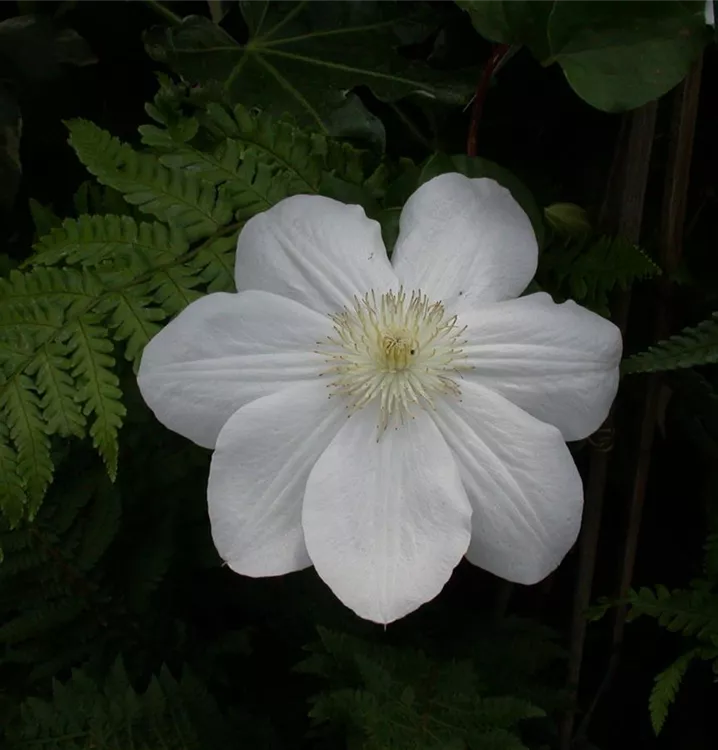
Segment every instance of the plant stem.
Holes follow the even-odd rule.
[[[168,8],[157,0],[143,0],[144,4],[151,9],[157,14],[169,22],[170,25],[180,25],[182,22],[182,18],[173,12]]]
[[[584,520],[579,543],[579,568],[574,597],[567,679],[567,688],[572,698],[572,708],[564,715],[560,728],[560,750],[569,750],[573,741],[573,730],[587,626],[585,612],[590,602],[610,452],[613,447],[614,421],[613,409],[603,426],[593,438],[584,510]],[[620,235],[633,242],[639,240],[655,126],[657,103],[652,102],[626,115],[627,127],[623,128],[616,147],[611,173],[606,188],[601,220],[602,229]],[[630,305],[630,289],[617,298],[613,320],[624,333],[626,327]]]
[[[482,116],[484,104],[492,78],[502,60],[507,54],[511,48],[506,44],[498,44],[494,46],[493,51],[480,76],[473,102],[471,118],[467,138],[467,155],[471,157],[477,156],[477,148],[478,128]]]
[[[659,297],[654,321],[653,340],[660,340],[670,334],[670,305],[672,294],[671,280],[680,262],[685,221],[690,168],[700,88],[702,62],[700,58],[689,75],[675,92],[670,151],[665,179],[660,236],[660,264],[665,274],[658,285]],[[626,599],[632,581],[645,496],[652,455],[652,449],[661,398],[662,378],[658,373],[649,376],[644,403],[637,460],[634,475],[618,595],[618,599]],[[620,604],[616,610],[612,635],[611,656],[603,679],[577,733],[578,737],[585,737],[593,713],[600,699],[609,687],[618,666],[628,610],[626,604]]]

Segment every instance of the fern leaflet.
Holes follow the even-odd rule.
[[[82,384],[77,398],[83,405],[83,413],[87,416],[94,414],[95,420],[89,429],[93,444],[101,454],[111,478],[115,478],[117,470],[118,450],[117,434],[126,410],[122,404],[118,378],[113,371],[115,360],[112,354],[114,348],[112,342],[108,339],[97,315],[89,314],[83,318],[76,319],[66,332],[65,340],[70,349],[70,361],[73,368],[72,374]]]
[[[698,326],[686,328],[680,333],[656,344],[646,351],[633,355],[623,363],[623,372],[630,373],[668,371],[718,362],[718,313],[714,313],[711,318],[702,322]]]
[[[39,392],[42,393],[41,404],[48,432],[66,437],[72,435],[83,437],[85,429],[85,418],[75,398],[76,394],[74,381],[69,371],[71,367],[66,346],[57,341],[53,341],[44,344],[38,352],[37,356],[26,369],[28,375],[35,378]]]
[[[538,274],[539,283],[560,291],[563,296],[574,299],[602,315],[609,315],[608,300],[610,292],[617,286],[625,289],[636,280],[657,275],[661,270],[639,247],[621,238],[600,237],[588,240],[582,239],[549,245],[541,256]]]
[[[83,215],[76,219],[65,219],[61,226],[42,238],[35,246],[35,253],[29,261],[35,265],[55,265],[61,262],[70,265],[80,265],[100,271],[111,269],[128,269],[136,273],[144,271],[156,264],[186,253],[188,249],[187,239],[182,232],[158,222],[136,222],[131,217],[110,215]]]
[[[12,380],[0,398],[0,413],[8,425],[10,435],[17,449],[17,470],[19,475],[25,479],[25,486],[29,504],[28,513],[30,518],[34,517],[47,487],[51,481],[54,467],[50,454],[50,444],[43,417],[41,401],[31,380],[26,375]]]
[[[10,442],[8,430],[6,424],[0,423],[0,507],[12,528],[22,519],[24,512],[26,497],[19,471],[17,452]],[[3,551],[0,547],[0,562],[3,562]]]
[[[663,671],[657,675],[649,699],[649,709],[651,721],[655,734],[659,734],[665,722],[669,707],[674,701],[684,675],[689,665],[698,655],[700,649],[694,649],[682,655]]]
[[[232,206],[225,193],[216,191],[213,185],[189,173],[165,167],[151,154],[139,153],[90,122],[82,120],[75,120],[68,123],[71,144],[86,167],[101,182],[120,191],[128,202],[172,225],[182,228],[190,241],[211,235],[232,219]]]

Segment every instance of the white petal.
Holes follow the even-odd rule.
[[[470,179],[460,174],[451,173],[441,175],[424,184],[410,197],[401,214],[399,235],[392,259],[399,281],[408,289],[419,289],[432,299],[442,301],[456,311],[479,302],[489,302],[516,297],[526,288],[536,272],[538,252],[537,242],[529,219],[507,189],[488,178]]]
[[[343,603],[362,617],[376,622],[387,623],[406,615],[437,595],[466,551],[470,539],[471,511],[455,462],[442,436],[424,411],[397,430],[389,430],[377,441],[378,410],[368,406],[351,417],[316,464],[308,480],[303,511],[303,523],[307,548],[318,573]]]
[[[558,430],[535,419],[497,394],[473,383],[464,383],[462,387],[462,401],[442,401],[433,416],[456,458],[473,511],[473,531],[467,559],[474,564],[510,581],[526,584],[537,583],[555,569],[575,542],[580,527],[583,499],[582,483],[574,462]]]
[[[331,326],[327,318],[291,300],[263,292],[252,291],[239,294],[215,293],[193,302],[150,341],[144,351],[138,375],[138,382],[142,395],[159,420],[169,428],[205,447],[213,447],[220,430],[234,412],[244,404],[302,381],[317,379],[322,369],[324,359],[313,352],[316,342],[331,332]]]
[[[285,199],[269,210],[254,217],[245,225],[238,239],[235,276],[238,290],[260,289],[291,298],[319,312],[334,313],[351,304],[355,295],[363,295],[372,289],[382,292],[396,285],[396,277],[387,257],[379,224],[367,218],[361,206],[344,204],[326,197],[299,195]]]
[[[570,301],[557,306],[545,292],[474,309],[459,315],[460,326],[467,326],[465,336],[469,343],[463,348],[473,369],[463,375],[466,379],[486,386],[498,392],[534,416],[559,428],[566,440],[582,439],[594,432],[604,421],[617,392],[622,343],[619,329],[609,321]]]
[[[318,383],[297,385],[244,406],[231,417],[220,433],[212,459],[208,488],[208,503],[213,539],[220,555],[235,572],[250,576],[274,576],[308,567],[311,563],[307,555],[301,523],[301,509],[307,478],[316,461],[346,420],[344,412],[329,398],[325,387]]]

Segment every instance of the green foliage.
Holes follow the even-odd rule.
[[[653,729],[656,735],[660,733],[668,714],[669,707],[674,701],[682,680],[689,665],[701,652],[696,648],[681,655],[668,667],[655,677],[654,685],[649,698],[649,712]]]
[[[70,142],[83,164],[100,182],[121,192],[129,203],[183,231],[189,241],[210,236],[231,220],[233,206],[227,191],[218,191],[211,185],[187,171],[165,168],[154,155],[137,152],[92,123],[82,120],[76,120],[68,123]]]
[[[170,25],[146,34],[147,49],[183,79],[178,83],[163,75],[138,137],[122,141],[86,119],[68,121],[70,146],[93,177],[75,191],[29,202],[36,235],[33,254],[0,255],[0,554],[0,744],[10,750],[29,747],[134,750],[315,747],[475,750],[558,746],[556,713],[568,704],[552,669],[563,656],[556,635],[534,623],[505,617],[499,627],[463,609],[461,618],[437,624],[447,610],[424,608],[428,629],[402,623],[365,640],[323,629],[297,677],[287,670],[318,621],[334,616],[335,609],[314,606],[311,571],[298,575],[281,596],[283,581],[251,582],[222,568],[209,534],[205,494],[209,455],[160,427],[141,402],[134,375],[148,340],[202,293],[233,290],[236,236],[247,220],[294,193],[310,193],[361,204],[381,225],[390,248],[402,206],[417,186],[445,171],[495,179],[508,188],[532,220],[542,250],[541,281],[556,296],[573,297],[605,314],[610,290],[658,272],[642,251],[619,240],[591,237],[583,209],[558,203],[541,212],[531,188],[554,181],[518,166],[522,179],[488,159],[431,152],[463,142],[468,115],[446,105],[467,103],[480,74],[475,48],[452,49],[455,29],[473,35],[468,18],[449,4],[222,2],[211,0],[207,18],[179,18],[161,2],[146,4]],[[664,3],[665,10],[646,9],[636,25],[628,5],[619,12],[628,29],[620,37],[604,9],[573,2],[578,22],[564,3],[466,3],[477,29],[493,40],[525,44],[544,63],[553,55],[578,93],[599,108],[626,107],[678,80],[702,45],[691,4]],[[690,662],[716,659],[714,579],[718,565],[718,543],[710,537],[702,581],[686,591],[642,590],[632,595],[631,616],[647,615],[692,640],[684,655],[656,678],[650,709],[657,732]],[[0,81],[0,171],[10,158],[9,193],[16,187],[20,117]],[[55,35],[38,56],[75,49],[78,58],[53,60],[81,64],[88,50],[76,34]],[[394,115],[403,122],[417,118],[412,142],[385,156],[402,138],[389,124]],[[454,70],[453,52],[474,66],[467,79]],[[314,686],[307,743],[306,685]],[[256,634],[263,647],[254,659],[247,640]],[[63,202],[75,212],[64,220],[54,213]],[[70,1],[49,12],[80,12]],[[653,70],[658,55],[669,64],[660,74]],[[204,686],[229,710],[220,713]],[[676,39],[677,21],[691,33]]]
[[[379,750],[390,748],[411,750],[448,748],[505,749],[519,750],[525,747],[518,733],[518,725],[524,720],[544,716],[544,711],[526,700],[510,695],[498,696],[488,693],[470,661],[438,661],[419,651],[374,645],[346,635],[320,629],[320,642],[311,648],[313,654],[298,667],[301,671],[323,677],[330,687],[313,699],[310,715],[317,724],[344,728],[349,734],[351,747]]]
[[[545,0],[456,0],[456,4],[468,13],[475,28],[482,36],[493,41],[509,44],[526,44],[537,59],[544,62],[550,55],[546,28],[550,14],[555,3]]]
[[[0,24],[0,63],[4,72],[0,83],[0,210],[10,212],[13,207],[22,175],[20,148],[23,121],[18,92],[22,91],[25,99],[31,98],[32,89],[61,77],[65,65],[84,66],[94,63],[96,59],[87,43],[77,32],[45,14],[25,13],[19,3],[20,15],[3,20]]]
[[[661,626],[672,632],[678,632],[684,635],[709,640],[712,635],[718,635],[718,601],[711,591],[704,586],[699,586],[689,589],[680,589],[671,591],[660,584],[653,588],[644,587],[630,593],[628,600],[630,607],[628,619],[632,620],[640,616],[649,616],[655,618]]]
[[[643,616],[651,617],[667,631],[681,634],[692,646],[656,676],[649,700],[649,711],[652,725],[656,734],[661,731],[665,723],[670,706],[674,701],[688,667],[696,661],[712,662],[713,671],[718,674],[718,567],[716,563],[716,535],[711,533],[705,546],[704,575],[692,582],[690,588],[671,590],[660,584],[652,588],[646,587],[630,591],[624,604],[628,605],[627,621],[631,621]],[[594,618],[599,617],[618,602],[603,599],[593,613]]]
[[[136,750],[194,750],[229,747],[229,728],[213,699],[198,679],[186,670],[178,682],[166,667],[152,677],[144,692],[137,692],[129,679],[122,662],[118,659],[105,680],[98,680],[79,670],[73,670],[71,678],[64,683],[54,680],[52,698],[48,700],[29,698],[22,704],[20,721],[8,730],[7,745],[8,750],[40,746],[49,750],[84,750],[91,747],[97,750],[114,750],[129,748]]]
[[[578,95],[596,108],[607,111],[619,111],[636,108],[664,94],[684,78],[710,38],[704,19],[705,3],[668,0],[661,2],[625,2],[609,4],[580,0],[572,2],[533,0],[504,1],[458,0],[457,4],[468,12],[477,31],[489,39],[510,44],[526,44],[538,60],[545,64],[556,62],[561,66],[568,82]]]
[[[702,322],[698,326],[685,328],[682,332],[656,344],[646,351],[633,355],[624,362],[623,369],[625,373],[632,373],[666,371],[686,368],[718,362],[718,314],[714,314],[711,318]]]
[[[264,115],[210,101],[187,116],[179,108],[185,89],[166,80],[150,110],[161,126],[142,127],[143,140],[155,153],[139,152],[86,120],[69,122],[70,142],[87,168],[107,187],[99,192],[83,184],[74,202],[79,210],[97,209],[100,213],[65,219],[59,227],[52,215],[35,208],[38,229],[45,229],[23,271],[13,271],[0,284],[0,409],[5,427],[0,433],[0,460],[5,468],[0,486],[0,507],[12,524],[35,515],[53,475],[52,437],[89,436],[113,479],[118,469],[118,436],[126,411],[122,398],[120,353],[137,369],[144,346],[164,322],[204,292],[233,291],[233,257],[237,233],[245,220],[293,193],[348,190],[364,199],[365,166],[361,152]]]
[[[655,276],[660,273],[659,267],[638,247],[622,238],[596,237],[586,234],[576,236],[556,236],[549,243],[540,257],[537,281],[557,296],[572,299],[604,316],[609,316],[609,296],[615,288],[627,289],[634,281]]]
[[[368,2],[343,2],[321,7],[309,2],[275,3],[260,1],[240,4],[251,36],[246,44],[240,44],[220,26],[201,16],[187,16],[180,24],[152,30],[145,35],[146,49],[154,59],[166,64],[186,80],[201,84],[211,81],[222,82],[231,103],[248,102],[272,114],[289,114],[321,133],[347,135],[344,115],[349,107],[368,124],[367,112],[347,95],[355,86],[368,85],[380,99],[393,100],[415,93],[453,103],[466,103],[473,87],[451,75],[400,55],[395,49],[401,45],[425,39],[432,30],[416,18],[416,8],[400,3]]]
[[[26,521],[13,529],[0,520],[0,545],[5,557],[0,568],[0,670],[16,665],[27,666],[29,682],[49,676],[89,654],[96,645],[93,639],[107,627],[101,590],[102,574],[94,571],[118,532],[121,514],[118,493],[101,473],[94,471],[75,481],[70,492],[50,496],[31,523]],[[70,644],[66,642],[65,629],[75,634]]]

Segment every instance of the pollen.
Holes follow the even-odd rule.
[[[379,404],[380,418],[379,429],[380,435],[390,426],[397,427],[415,416],[416,409],[435,408],[435,399],[441,396],[459,397],[461,392],[458,383],[462,370],[468,369],[463,349],[465,342],[462,338],[465,328],[460,328],[456,316],[449,316],[441,302],[433,302],[418,290],[407,294],[401,287],[398,292],[392,291],[378,295],[372,290],[360,298],[355,297],[353,306],[330,316],[335,333],[319,343],[319,353],[325,357],[327,366],[323,374],[329,376],[330,396],[344,399],[350,414],[375,401]]]

